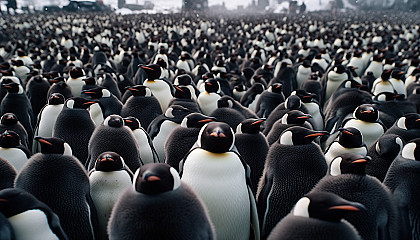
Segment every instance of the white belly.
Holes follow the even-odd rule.
[[[18,172],[19,172],[27,161],[28,159],[25,153],[19,149],[15,148],[6,148],[0,147],[0,157],[2,157],[8,161],[12,166],[14,166],[17,171]]]
[[[165,158],[164,144],[171,131],[181,125],[171,121],[166,120],[168,121],[165,121],[161,124],[159,133],[155,136],[153,140],[153,144],[161,162],[164,162]]]
[[[16,215],[8,218],[8,220],[12,226],[15,234],[16,240],[58,240],[58,238],[51,230],[48,224],[47,217],[44,212],[37,209],[33,209]]]
[[[220,98],[220,95],[213,93],[202,92],[198,97],[197,102],[202,112],[206,115],[210,115],[213,111],[217,109],[217,102]]]
[[[147,136],[145,132],[139,129],[137,129],[133,131],[136,141],[138,145],[140,156],[144,164],[150,163],[154,163],[153,154],[149,144]],[[154,142],[150,143],[153,144],[153,143]]]
[[[351,127],[357,128],[362,134],[364,141],[366,144],[368,148],[384,133],[384,130],[382,126],[378,123],[371,123],[358,120],[354,119],[352,119],[345,123],[344,128]]]
[[[52,131],[54,127],[57,117],[61,111],[63,107],[63,103],[59,105],[49,105],[45,107],[41,114],[41,116],[38,127],[38,136],[45,137],[52,137]]]
[[[347,153],[351,153],[358,154],[364,156],[368,155],[367,154],[367,150],[365,147],[355,148],[346,148],[342,146],[337,142],[333,142],[326,153],[325,154],[325,158],[328,166],[332,161],[332,160],[340,155]]]

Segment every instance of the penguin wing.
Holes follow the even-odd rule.
[[[149,125],[147,129],[148,134],[152,140],[156,137],[160,130],[160,127],[163,121],[167,119],[166,116],[162,115],[161,115],[157,117],[149,124]]]
[[[159,79],[162,80],[167,84],[168,84],[169,87],[172,95],[173,97],[175,93],[175,88],[171,82],[165,77]]]
[[[249,185],[248,187],[248,191],[250,203],[251,216],[251,222],[250,220],[251,226],[251,230],[255,239],[255,240],[259,240],[260,238],[260,232],[258,214],[257,207],[255,199],[252,191]]]
[[[143,128],[139,128],[146,134],[148,142],[148,143],[152,152],[154,163],[159,163],[161,162],[158,156],[156,149],[154,147],[152,139],[145,129]]]
[[[86,199],[87,207],[89,210],[89,214],[90,218],[89,220],[91,227],[90,225],[92,232],[92,236],[96,239],[98,238],[98,234],[97,230],[99,225],[97,221],[97,212],[93,201],[89,192],[86,195]]]
[[[409,191],[400,185],[400,186],[396,188],[393,192],[393,198],[396,204],[397,211],[399,215],[399,235],[400,239],[412,239],[412,233],[410,220],[409,215],[409,207],[408,200],[410,197],[408,191],[409,193]]]
[[[258,203],[257,208],[261,229],[264,229],[265,221],[269,208],[269,203],[273,185],[273,177],[269,175],[265,172],[262,179],[262,187],[258,194],[257,201]]]
[[[17,146],[17,148],[23,151],[28,159],[32,156],[32,152],[26,147],[23,145],[21,144]]]

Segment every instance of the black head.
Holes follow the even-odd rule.
[[[138,169],[135,174],[133,186],[135,191],[145,194],[150,195],[155,195],[178,189],[181,184],[180,178],[176,170],[169,165],[164,163],[151,163],[143,166]]]
[[[122,170],[125,164],[121,156],[117,153],[113,152],[105,152],[100,154],[97,158],[95,162],[95,170],[98,171],[108,172]]]
[[[295,206],[292,213],[296,216],[308,217],[333,222],[340,222],[348,212],[355,212],[363,210],[367,210],[362,204],[346,200],[337,195],[333,193],[327,192],[310,192],[298,201]]]
[[[85,73],[83,69],[79,67],[73,67],[70,71],[70,77],[75,79],[78,78],[85,76]]]
[[[86,90],[84,90],[81,92],[89,96],[93,99],[100,99],[103,95],[103,94],[102,90],[106,88],[103,87],[98,87],[90,89]]]
[[[302,103],[299,97],[295,95],[291,95],[285,100],[284,104],[286,109],[295,110],[299,109],[302,105]]]
[[[306,90],[302,89],[298,89],[296,90],[290,94],[295,95],[299,97],[303,103],[308,103],[312,101],[312,99],[317,95],[310,93],[309,94]]]
[[[143,85],[137,85],[133,86],[126,87],[127,91],[128,89],[132,94],[134,96],[152,96],[151,90],[147,87]]]
[[[159,79],[159,78],[161,75],[161,67],[159,65],[155,64],[151,64],[149,65],[141,66],[142,69],[146,72],[148,81],[149,80],[152,80]]]
[[[7,130],[0,134],[0,147],[7,148],[13,148],[19,146],[21,143],[20,137],[16,132],[9,130]]]
[[[308,129],[304,127],[298,126],[294,126],[289,128],[288,128],[283,131],[279,139],[280,144],[287,145],[301,145],[310,144],[315,138],[319,136],[323,136],[329,134],[325,131],[316,131]]]
[[[215,78],[214,74],[210,72],[206,72],[208,73],[203,74],[202,79],[205,80],[206,80],[210,79]]]
[[[71,155],[71,150],[69,145],[63,140],[59,138],[51,137],[42,137],[36,136],[38,137],[33,138],[40,143],[41,147],[41,153],[46,154],[62,154]]]
[[[201,128],[206,124],[213,121],[216,121],[216,118],[207,116],[200,113],[191,113],[187,115],[186,115],[182,121],[181,126],[187,128]]]
[[[420,161],[420,138],[416,138],[408,142],[403,148],[401,153],[402,157],[406,158],[407,159],[412,159],[418,161]]]
[[[312,118],[312,116],[308,114],[304,114],[304,113],[298,110],[292,110],[283,115],[282,120],[281,119],[282,124],[297,124],[302,125],[310,118]]]
[[[3,83],[0,85],[6,89],[8,93],[19,93],[19,92],[21,89],[20,84],[14,82],[8,83],[1,82]]]
[[[280,83],[273,83],[275,84],[271,85],[271,92],[276,93],[283,93],[282,90],[282,84]]]
[[[140,128],[141,126],[140,122],[139,121],[136,117],[128,116],[130,117],[123,118],[125,126],[127,126],[133,131]]]
[[[391,74],[391,77],[397,79],[401,80],[402,79],[404,74],[405,74],[405,72],[396,70],[393,70]]]
[[[98,103],[98,101],[94,100],[89,100],[84,98],[78,97],[73,97],[75,98],[70,98],[66,100],[65,105],[67,108],[78,109],[85,109],[89,108],[92,104]]]
[[[381,74],[381,79],[385,81],[388,80],[389,80],[390,76],[391,76],[392,70],[384,70]]]
[[[181,85],[185,86],[187,85],[191,85],[192,81],[192,79],[190,75],[186,74],[183,74],[181,75],[177,77],[176,76],[175,83],[177,82],[177,85]]]
[[[217,153],[224,153],[229,151],[233,147],[235,139],[233,131],[227,123],[221,122],[211,122],[204,126],[203,126],[198,137],[198,144],[201,148],[210,152]]]
[[[367,163],[372,159],[368,156],[365,156],[365,157],[361,155],[352,153],[347,153],[341,155],[337,157],[331,162],[330,173],[331,175],[336,176],[343,174],[349,174],[366,175],[365,171]]]
[[[261,130],[261,127],[262,123],[267,119],[263,118],[259,119],[255,119],[251,118],[252,119],[247,119],[241,122],[237,127],[236,133],[237,133],[258,134]]]
[[[420,129],[420,114],[416,113],[410,113],[406,114],[397,120],[397,126],[400,128],[407,130],[416,129]]]
[[[190,110],[182,106],[178,105],[171,105],[166,111],[164,115],[169,119],[171,119],[171,121],[181,124],[181,123],[185,116],[192,112],[190,112]]]
[[[49,208],[43,204],[36,198],[32,195],[22,189],[16,188],[8,188],[0,191],[0,212],[7,218],[11,217],[24,212],[31,209],[40,209],[38,207]]]
[[[371,104],[363,104],[356,108],[353,114],[353,116],[357,119],[367,122],[376,122],[379,118],[379,113],[375,106]]]
[[[217,101],[217,104],[218,108],[222,108],[225,107],[229,108],[233,108],[234,104],[235,106],[235,100],[231,97],[226,95],[222,97]]]
[[[341,65],[336,65],[333,69],[333,71],[337,73],[338,74],[342,74],[346,72],[346,69],[343,65],[339,64]]]
[[[124,126],[124,121],[122,117],[114,114],[109,116],[104,120],[103,125],[106,126],[107,126],[115,128],[120,128]]]
[[[216,93],[219,89],[219,84],[217,80],[215,79],[209,79],[207,80],[206,80],[204,84],[205,84],[205,90],[209,93]]]
[[[402,149],[404,145],[404,143],[400,136],[399,136],[395,134],[385,134],[379,138],[375,145],[375,150],[378,155],[385,159],[395,159],[395,157],[399,154]]]
[[[18,123],[18,120],[15,114],[13,113],[5,113],[1,118],[0,120],[1,124],[9,126],[14,125]]]
[[[62,94],[58,93],[55,93],[51,94],[48,100],[48,105],[55,105],[64,104],[65,100],[64,96]]]
[[[403,100],[405,99],[405,95],[403,94],[399,94],[392,92],[380,92],[382,93],[378,93],[374,98],[374,100],[379,101],[388,101]]]
[[[352,79],[349,79],[344,81],[342,86],[345,88],[359,88],[363,86],[358,82]]]
[[[174,96],[175,98],[186,99],[191,99],[191,93],[189,88],[182,86],[175,86],[175,92]]]
[[[350,148],[356,148],[360,147],[364,144],[363,137],[361,133],[358,129],[351,127],[347,127],[349,128],[340,128],[339,130],[338,141],[343,147]]]

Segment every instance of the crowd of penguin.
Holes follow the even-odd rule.
[[[1,16],[0,53],[0,239],[309,239],[420,239],[420,161],[420,22],[416,13],[370,12],[333,14],[320,12],[301,15],[205,16],[176,14],[132,15],[78,14],[60,15],[48,14]]]

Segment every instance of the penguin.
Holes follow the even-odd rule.
[[[297,87],[298,89],[302,87],[303,82],[309,78],[312,72],[311,67],[311,62],[308,60],[304,60],[301,65],[300,64],[297,68],[296,77]]]
[[[66,234],[72,239],[95,239],[96,219],[96,212],[90,194],[90,188],[88,175],[83,166],[77,158],[66,154],[68,150],[69,145],[62,140],[51,141],[57,138],[39,138],[37,139],[41,144],[41,152],[33,155],[18,175],[15,183],[15,187],[26,191],[49,206],[59,217],[61,226]]]
[[[294,126],[284,130],[277,142],[270,146],[266,160],[262,177],[259,182],[257,193],[257,203],[259,219],[261,226],[262,238],[266,238],[278,222],[289,213],[296,201],[303,197],[305,193],[309,192],[321,178],[325,176],[328,168],[320,146],[312,141],[317,137],[326,134],[325,132],[310,130],[306,128],[298,126]]]
[[[28,75],[30,73],[31,69],[30,69],[26,66],[25,66],[23,61],[19,59],[20,60],[11,60],[12,65],[14,65],[13,68],[13,70],[18,78],[21,79],[24,85],[26,84]]]
[[[35,130],[35,136],[48,137],[52,137],[52,133],[58,116],[63,109],[65,100],[63,95],[59,93],[53,93],[49,98],[47,104],[41,110],[38,116],[37,120],[37,124]],[[39,151],[39,145],[34,141],[32,152],[35,153]]]
[[[140,122],[137,118],[133,117],[129,117],[123,118],[125,126],[129,127],[132,131],[135,137],[135,139],[137,143],[141,159],[144,164],[151,163],[155,163],[160,162],[156,151],[153,145],[153,142],[151,138],[145,129],[141,126]]]
[[[381,74],[383,71],[383,63],[382,63],[384,55],[374,55],[372,58],[372,60],[369,64],[365,70],[364,74],[365,76],[368,72],[372,72],[372,73],[375,78],[379,78]]]
[[[145,71],[147,75],[147,80],[142,84],[145,86],[149,87],[153,94],[158,100],[160,104],[162,112],[165,112],[168,107],[169,103],[173,96],[173,88],[172,84],[164,80],[159,78],[161,74],[161,70],[160,66],[156,64],[152,64],[152,65],[141,66],[141,68]]]
[[[178,76],[174,79],[174,83],[172,83],[176,86],[180,86],[187,87],[190,91],[192,98],[192,99],[197,100],[197,96],[201,93],[200,92],[189,74],[183,74]]]
[[[217,103],[218,107],[217,109],[213,111],[213,112],[210,116],[215,118],[220,122],[224,122],[228,124],[232,129],[236,129],[239,124],[243,121],[248,118],[247,116],[242,113],[246,112],[241,110],[246,110],[252,113],[249,109],[242,106],[239,102],[235,101],[232,97],[228,96],[223,96],[223,97],[219,99]],[[250,116],[253,118],[257,118],[255,114],[253,115],[255,116]]]
[[[339,131],[337,140],[335,140],[330,144],[328,146],[324,153],[327,164],[329,166],[332,160],[341,155],[347,153],[351,153],[358,154],[364,157],[368,154],[368,149],[363,139],[362,133],[356,128],[352,127],[346,128],[341,128],[337,131]]]
[[[371,89],[372,94],[374,95],[378,95],[379,93],[386,92],[395,92],[395,88],[394,88],[392,83],[390,80],[392,70],[385,70],[387,71],[383,71],[379,78],[376,79],[373,83]]]
[[[325,103],[331,96],[334,93],[341,83],[350,78],[349,77],[349,76],[347,72],[346,73],[346,68],[342,65],[335,65],[329,72],[324,75],[325,76],[325,80],[323,83],[324,92],[323,97],[323,102]]]
[[[403,141],[403,142],[407,142],[413,139],[418,137],[420,133],[420,114],[416,113],[408,113],[398,119],[391,128],[390,128],[383,134],[386,135],[391,134],[395,134],[399,136]]]
[[[391,79],[390,77],[389,81],[392,85],[394,89],[397,94],[402,94],[406,96],[407,96],[407,93],[405,84],[403,79],[402,79],[405,73],[405,72],[397,70],[398,69],[393,69],[391,75]]]
[[[281,220],[273,229],[267,240],[294,239],[313,239],[320,240],[324,239],[349,240],[361,240],[360,235],[353,225],[343,219],[348,214],[361,211],[366,211],[366,208],[361,204],[357,202],[348,201],[333,193],[332,192],[312,192],[307,194],[298,200],[291,213]]]
[[[63,95],[65,99],[67,99],[73,97],[70,86],[69,87],[65,81],[64,83],[64,78],[60,77],[57,79],[63,79],[59,81],[57,80],[52,80],[49,82],[56,81],[58,82],[53,82],[53,83],[50,87],[47,94],[47,98],[48,98],[54,93],[59,93]]]
[[[2,84],[2,87],[6,88],[8,92],[1,102],[0,106],[1,114],[10,113],[14,113],[19,121],[24,127],[28,135],[28,140],[32,142],[34,131],[33,133],[33,128],[36,122],[36,120],[29,100],[25,94],[22,86],[19,84],[13,82],[8,84]]]
[[[15,114],[11,113],[6,113],[1,116],[0,121],[0,133],[5,132],[3,131],[10,130],[16,132],[19,136],[21,140],[22,145],[29,147],[29,145],[28,136],[26,131],[22,124],[19,122]]]
[[[98,79],[99,85],[101,87],[103,87],[107,89],[119,100],[121,99],[121,93],[118,86],[117,81],[111,74],[107,73],[106,73]]]
[[[348,119],[342,123],[343,128],[352,127],[356,128],[362,133],[365,144],[369,147],[386,131],[385,125],[380,121],[379,117],[379,113],[374,105],[370,104],[363,104],[357,107],[353,113],[353,118]]]
[[[353,225],[358,231],[363,239],[399,239],[398,227],[399,221],[391,193],[387,187],[374,177],[366,175],[365,170],[366,164],[371,158],[352,153],[346,153],[334,159],[330,165],[329,174],[319,181],[311,192],[330,192],[350,201],[357,201],[365,206],[367,211],[361,211],[346,215],[345,219]]]
[[[248,118],[258,118],[254,111],[251,111],[249,108],[245,107],[242,105],[232,97],[227,95],[223,95],[217,102],[217,105],[218,109],[223,108],[231,108],[235,110],[240,113],[243,117]],[[215,111],[210,115],[215,115],[216,113],[216,111]],[[233,129],[236,129],[236,125],[235,128]]]
[[[210,115],[213,111],[217,109],[217,101],[222,97],[217,93],[220,89],[220,85],[216,79],[209,79],[204,82],[205,91],[201,92],[197,98],[197,102],[203,114],[208,115]]]
[[[66,80],[66,84],[71,88],[72,96],[75,97],[81,97],[81,95],[82,89],[85,84],[86,83],[82,80],[86,77],[86,75],[83,69],[79,67],[73,67],[70,71],[69,73],[70,77]]]
[[[405,144],[399,136],[395,134],[387,134],[380,137],[368,150],[367,156],[371,157],[371,161],[368,162],[366,166],[366,174],[376,177],[379,181],[383,182],[384,179],[389,168],[393,161],[397,158]]]
[[[295,126],[300,126],[313,130],[313,129],[312,125],[306,121],[311,118],[311,115],[307,114],[305,114],[302,112],[298,110],[291,110],[283,115],[283,117],[275,122],[265,138],[267,139],[269,146],[270,146],[277,141],[284,130],[290,127]]]
[[[73,151],[73,155],[84,165],[88,157],[88,146],[89,140],[92,134],[95,129],[95,124],[92,119],[87,109],[91,104],[95,103],[94,101],[75,97],[77,98],[71,98],[66,100],[62,110],[57,117],[57,119],[52,132],[52,137],[59,138],[63,140],[70,145]]]
[[[278,72],[277,69],[277,65],[276,67],[274,76],[275,76],[269,83],[268,85],[270,86],[274,84],[275,83],[281,83],[283,87],[282,88],[285,97],[288,97],[293,90],[297,89],[296,74],[295,70],[293,68],[289,67],[287,62],[278,62],[280,63],[276,65],[282,64],[281,65]]]
[[[211,219],[215,227],[216,237],[219,239],[249,239],[251,234],[257,239],[259,239],[258,221],[254,197],[250,187],[248,167],[241,158],[239,154],[234,150],[235,138],[233,130],[228,124],[221,122],[209,122],[201,128],[196,144],[184,158],[180,166],[181,176],[181,180],[190,186],[201,198],[207,207]]]
[[[121,117],[127,117],[132,116],[137,118],[140,122],[142,126],[146,129],[154,119],[162,114],[162,111],[159,102],[156,97],[153,96],[151,91],[148,87],[141,85],[136,85],[126,88],[133,94],[127,100],[124,104],[121,110]]]
[[[95,161],[95,166],[89,173],[90,193],[97,212],[98,220],[98,233],[99,239],[108,239],[107,232],[107,224],[113,207],[119,198],[126,190],[132,186],[133,173],[126,167],[123,159],[120,155],[114,152],[104,152],[98,156],[98,157]]]
[[[134,135],[130,128],[125,126],[123,118],[118,115],[109,115],[101,125],[95,128],[89,140],[88,149],[89,156],[86,162],[86,169],[89,171],[94,168],[96,160],[100,154],[106,151],[111,151],[119,154],[124,159],[127,166],[132,172],[137,170],[142,165],[142,161],[140,157],[139,149]]]
[[[2,174],[0,177],[0,190],[8,188],[13,188],[14,186],[14,181],[17,175],[17,172],[14,166],[6,159],[2,157],[0,157],[0,171]]]
[[[305,106],[308,112],[312,117],[310,120],[310,122],[315,130],[320,130],[318,131],[324,130],[324,117],[320,106],[318,102],[314,99],[315,95],[307,92],[305,90],[301,89],[297,89],[290,94],[292,95],[296,95],[301,99],[303,106]]]
[[[39,75],[31,78],[28,82],[26,86],[26,94],[28,97],[29,101],[30,101],[34,116],[38,116],[39,113],[44,106],[47,101],[47,94],[50,87],[50,85],[48,81],[44,78]]]
[[[31,156],[31,152],[26,146],[22,145],[20,139],[19,135],[15,132],[10,130],[7,130],[0,134],[0,157],[5,159],[15,168],[18,173]]]
[[[264,85],[260,83],[255,83],[249,88],[241,99],[240,102],[244,107],[248,107],[251,111],[256,112],[256,106],[258,101],[261,96],[261,95],[265,89]]]
[[[354,52],[352,57],[347,65],[348,66],[352,66],[356,68],[355,71],[356,72],[358,76],[362,76],[364,72],[365,68],[364,63],[362,59],[362,57],[363,51],[359,50],[355,51],[357,52]]]
[[[417,172],[420,168],[419,160],[420,156],[419,151],[420,139],[416,138],[407,143],[403,148],[401,152],[395,160],[391,164],[384,180],[384,184],[391,190],[395,205],[399,214],[400,234],[400,239],[415,239],[419,237],[420,233],[418,226],[420,225],[419,221],[416,217],[420,210],[418,202],[418,191],[415,190],[419,180]]]
[[[165,161],[165,152],[164,148],[165,142],[172,130],[173,130],[180,125],[185,116],[192,112],[188,109],[178,105],[172,105],[167,109],[165,113],[156,118],[152,121],[147,129],[148,134],[149,134],[153,141],[153,144],[158,154],[159,160],[163,162]]]
[[[173,105],[179,105],[189,109],[193,112],[201,112],[196,100],[193,99],[192,94],[190,91],[190,89],[184,86],[175,86],[175,89],[174,98],[172,98],[168,106],[169,107]]]
[[[103,114],[104,118],[108,117],[110,115],[115,114],[120,115],[121,111],[123,105],[121,101],[116,97],[107,89],[103,87],[96,87],[98,88],[94,88],[87,90],[81,92],[84,94],[86,94],[92,98],[90,99],[94,99],[98,100],[103,108]]]
[[[284,95],[282,91],[282,84],[280,83],[275,83],[266,90],[261,94],[256,105],[255,111],[258,116],[258,117],[267,118],[270,114],[277,106],[285,101],[285,99]]]
[[[233,87],[232,93],[233,97],[236,101],[240,101],[241,98],[245,95],[246,91],[246,87],[242,84],[238,84]],[[232,79],[231,80],[232,82]]]
[[[62,227],[58,216],[53,212],[51,208],[26,191],[16,188],[10,188],[0,191],[0,212],[7,218],[13,229],[16,239],[52,239],[65,240],[69,239]]]
[[[134,239],[140,236],[144,239],[216,239],[213,225],[206,208],[203,202],[190,186],[182,181],[175,169],[164,163],[151,163],[143,166],[135,172],[133,187],[126,190],[118,200],[113,209],[108,226],[108,231],[110,239]]]
[[[252,191],[254,195],[256,194],[257,184],[262,175],[264,167],[266,157],[268,152],[269,146],[266,138],[261,132],[261,125],[265,119],[246,119],[240,123],[237,127],[235,135],[235,145],[239,153],[245,162],[250,167],[251,173],[250,177],[252,184]]]
[[[318,72],[314,72],[312,73],[311,73],[310,77],[303,82],[301,88],[302,89],[306,90],[307,92],[315,94],[314,99],[320,103],[323,98],[322,96],[323,94],[322,88],[321,81],[320,82],[322,75]]]

